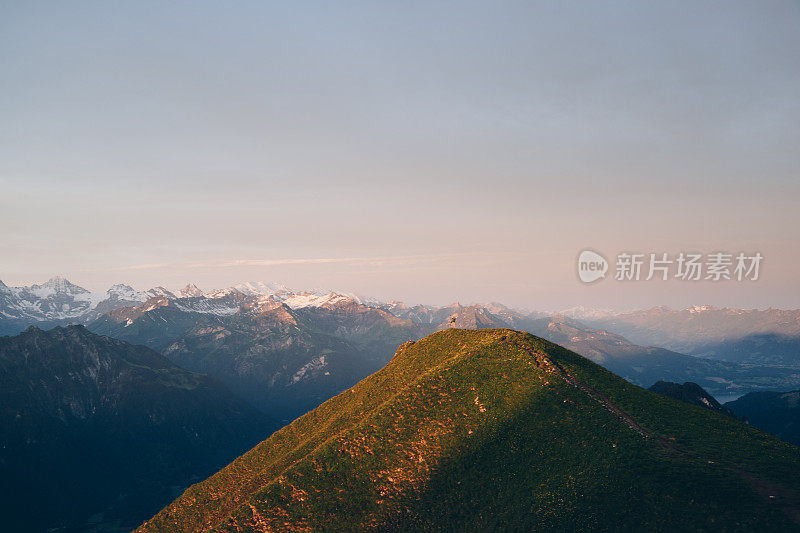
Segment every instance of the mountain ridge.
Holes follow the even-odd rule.
[[[449,329],[401,346],[385,368],[293,422],[210,478],[194,486],[136,531],[289,531],[326,529],[433,530],[443,527],[474,529],[590,528],[597,529],[641,528],[748,529],[757,525],[764,530],[797,529],[796,473],[798,464],[795,448],[727,417],[637,388],[582,357],[531,335],[506,329],[463,330]],[[767,497],[770,490],[781,503]]]

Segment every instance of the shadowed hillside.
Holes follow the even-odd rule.
[[[769,391],[749,393],[734,401],[726,403],[725,407],[730,409],[737,415],[745,418],[754,426],[771,433],[793,444],[800,445],[800,391],[777,392]]]
[[[647,389],[662,395],[677,399],[686,403],[696,405],[717,412],[736,418],[736,416],[731,410],[723,406],[711,395],[696,383],[688,382],[681,384],[663,381],[659,381]]]
[[[80,325],[43,331],[33,327],[14,337],[0,337],[0,506],[2,531],[88,530],[87,519],[94,526],[133,526],[171,500],[182,488],[210,474],[271,433],[277,425],[211,377],[186,371],[149,349],[90,333]]]

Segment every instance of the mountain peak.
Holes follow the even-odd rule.
[[[243,293],[234,287],[230,287],[225,289],[219,289],[213,290],[205,295],[205,297],[214,299],[218,299],[230,297],[242,297]]]
[[[292,293],[287,287],[281,284],[273,282],[255,281],[253,282],[245,282],[237,284],[232,288],[248,296],[270,296],[285,297]]]
[[[176,298],[175,294],[170,291],[162,286],[158,286],[146,291],[147,298],[158,297],[164,297],[173,299]]]
[[[204,296],[203,291],[196,286],[196,285],[192,283],[188,283],[186,286],[179,291],[179,295],[184,298],[196,297],[200,297]]]
[[[356,300],[352,297],[336,293],[331,291],[323,295],[319,295],[312,292],[308,292],[300,294],[292,294],[283,301],[287,306],[293,309],[299,309],[309,307],[332,307],[343,303],[356,302]]]
[[[711,311],[717,311],[720,309],[712,305],[704,305],[700,306],[696,305],[685,309],[690,313],[694,314]]]
[[[135,302],[144,301],[148,298],[147,294],[137,291],[128,285],[124,284],[115,284],[106,292],[110,300]]]
[[[79,294],[88,293],[89,291],[79,286],[72,283],[64,277],[60,276],[54,276],[44,283],[40,285],[34,285],[32,288],[40,289],[40,292],[48,292],[58,294]]]

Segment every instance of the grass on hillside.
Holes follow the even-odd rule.
[[[530,335],[509,330],[452,330],[403,345],[385,368],[287,426],[211,478],[188,489],[179,499],[142,527],[141,531],[191,531],[210,528],[221,531],[298,530],[487,530],[491,529],[696,530],[791,530],[797,526],[759,490],[794,494],[798,487],[798,449],[729,418],[655,394],[628,383],[578,355]],[[647,439],[631,429],[623,420],[536,358],[542,354],[588,386],[601,392],[651,433]]]

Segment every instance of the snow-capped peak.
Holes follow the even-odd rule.
[[[241,292],[235,288],[229,287],[230,288],[213,290],[205,295],[208,298],[223,298],[233,296],[241,295]]]
[[[348,296],[331,292],[325,295],[320,296],[310,292],[299,294],[293,294],[285,299],[283,303],[293,309],[297,309],[309,307],[320,307],[353,300],[353,298]]]
[[[372,307],[381,307],[385,302],[376,298],[363,296],[355,293],[335,289],[325,288],[312,288],[300,293],[292,293],[292,295],[311,295],[322,298],[328,297],[329,295],[334,294],[346,299],[352,300],[359,304]]]
[[[257,281],[255,282],[246,282],[235,285],[233,288],[246,295],[251,296],[274,296],[280,298],[284,298],[291,294],[290,290],[282,284],[270,282]]]
[[[148,299],[148,295],[142,291],[138,291],[127,285],[123,284],[115,284],[106,293],[109,299],[115,300],[137,302],[143,302]]]
[[[184,288],[179,291],[179,294],[182,298],[199,297],[205,296],[204,295],[203,291],[196,286],[196,285],[192,283],[188,283]]]
[[[701,313],[708,311],[715,311],[720,310],[714,306],[708,305],[698,306],[696,305],[686,309],[688,311],[693,314]]]
[[[88,293],[89,291],[70,282],[65,278],[60,276],[56,276],[41,285],[34,285],[30,288],[33,293],[40,297],[44,297],[45,298],[57,294],[74,295]]]
[[[153,288],[145,292],[150,297],[157,297],[176,298],[175,294],[162,286],[158,286]]]

